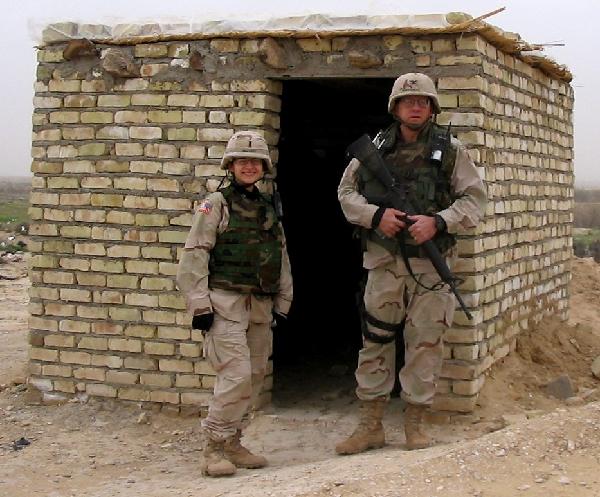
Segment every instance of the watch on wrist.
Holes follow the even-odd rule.
[[[447,226],[445,221],[440,215],[436,214],[435,216],[434,214],[435,225],[437,232],[442,233],[440,232],[444,232],[447,230]]]

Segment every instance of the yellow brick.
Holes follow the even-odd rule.
[[[123,330],[123,326],[119,324],[106,322],[93,322],[92,325],[92,333],[96,334],[105,335],[118,335],[122,334]],[[106,316],[108,313],[106,310]]]
[[[106,221],[107,223],[129,225],[135,223],[135,217],[132,213],[120,211],[113,210],[111,209],[107,214]],[[124,201],[124,207],[127,207],[126,202],[127,204],[127,196]]]
[[[28,320],[29,326],[31,329],[53,331],[57,331],[58,327],[57,321],[50,319],[44,319],[33,316],[30,316]]]
[[[397,35],[392,35],[390,36],[383,36],[383,43],[386,49],[392,51],[396,50],[399,46],[404,45],[405,41],[404,37]]]
[[[210,45],[211,50],[215,52],[221,53],[232,52],[237,52],[239,49],[239,40],[235,39],[227,38],[222,39],[215,39],[211,40]]]
[[[113,194],[91,194],[91,205],[95,206],[114,207],[123,207],[123,195]]]
[[[170,388],[172,385],[172,379],[171,375],[159,374],[140,374],[140,383],[143,385],[148,385],[166,388]]]
[[[167,103],[167,98],[165,95],[155,94],[137,94],[132,96],[131,101],[131,105],[152,106],[163,106]]]
[[[147,311],[143,311],[143,318],[144,322],[150,323],[165,324],[175,324],[175,316],[174,312],[149,310]]]
[[[77,346],[81,349],[102,350],[108,350],[108,339],[104,338],[94,337],[82,337],[79,341]]]
[[[172,111],[148,111],[148,120],[153,123],[182,123],[182,112],[180,111],[170,110]]]
[[[78,368],[74,370],[74,377],[78,379],[85,379],[97,381],[104,381],[106,374],[105,370],[98,368]]]
[[[192,362],[183,360],[171,359],[159,359],[159,368],[161,371],[174,372],[193,372],[194,368]]]
[[[107,290],[99,292],[94,292],[94,302],[105,304],[121,304],[124,302],[123,293],[116,291]],[[110,278],[117,278],[124,275],[107,275],[107,279]]]
[[[158,278],[144,277],[141,281],[140,288],[144,290],[174,290],[174,284],[173,280],[166,278]]]
[[[84,352],[73,352],[64,350],[60,352],[60,358],[61,362],[69,364],[74,364],[91,365],[91,354]]]
[[[111,319],[121,321],[135,322],[140,320],[141,316],[141,311],[137,309],[129,308],[113,308],[115,307],[109,309],[109,315]]]
[[[152,191],[162,191],[179,192],[179,181],[172,179],[148,179],[148,189]]]
[[[197,388],[197,389],[201,388],[201,383],[199,375],[192,375],[178,374],[176,377],[176,382],[175,386],[179,388]]]
[[[123,202],[123,207],[131,209],[156,209],[156,198],[152,197],[144,197],[140,196],[126,195]]]
[[[135,224],[138,226],[169,226],[169,221],[167,215],[155,214],[136,214],[136,220]]]
[[[191,141],[195,141],[197,132],[195,128],[172,128],[167,130],[167,140],[176,140],[185,141],[183,140]]]
[[[42,374],[45,376],[52,376],[71,377],[73,374],[72,368],[68,366],[60,365],[51,364],[47,365],[42,365]]]
[[[190,330],[187,328],[183,328],[163,326],[158,326],[158,338],[166,339],[181,340],[190,340]]]
[[[150,394],[150,400],[153,402],[157,402],[175,404],[180,404],[179,393],[175,392],[161,391],[151,391]]]
[[[102,210],[87,210],[79,209],[75,211],[75,220],[88,223],[102,223],[106,221],[106,212]],[[83,184],[84,180],[82,180],[82,187],[86,187]]]
[[[121,368],[123,365],[123,358],[118,356],[106,355],[102,355],[96,354],[92,356],[92,365],[97,366],[102,366],[115,369]]]
[[[198,405],[202,405],[207,406],[210,399],[211,394],[207,392],[204,393],[200,392],[186,392],[181,394],[181,403],[184,404]]]
[[[331,39],[319,39],[314,37],[312,38],[302,38],[296,39],[297,43],[302,50],[306,52],[332,52],[332,44]]]
[[[185,300],[182,295],[178,294],[171,295],[167,294],[161,294],[159,297],[159,306],[163,308],[186,309]]]
[[[127,161],[101,160],[95,162],[95,171],[99,173],[114,173],[129,172],[129,162]]]
[[[129,325],[125,330],[125,335],[134,337],[143,338],[153,338],[156,333],[156,327],[147,325]]]
[[[59,326],[60,331],[75,333],[89,333],[91,328],[90,323],[82,321],[78,321],[61,319],[60,324],[60,328]]]
[[[141,352],[142,348],[142,342],[138,340],[123,338],[110,338],[109,341],[109,349],[112,350],[127,352],[137,353]]]
[[[432,42],[428,40],[422,40],[417,39],[413,40],[411,39],[409,43],[413,52],[414,53],[423,53],[432,51]]]
[[[44,361],[49,362],[54,362],[58,360],[59,351],[57,350],[44,349],[31,347],[29,350],[29,358],[32,360]]]
[[[60,293],[61,300],[68,302],[68,301],[81,302],[91,302],[91,292],[87,290],[76,289],[72,288],[62,289],[61,288]]]
[[[101,287],[106,286],[106,275],[98,274],[80,273],[76,275],[78,285],[91,286],[99,286]]]
[[[139,58],[146,57],[155,57],[160,58],[167,57],[168,53],[168,49],[167,45],[157,44],[139,44],[135,45],[134,52],[134,56]]]
[[[107,253],[108,257],[115,258],[136,258],[136,259],[140,257],[140,247],[132,245],[115,245],[117,246],[112,246],[107,249]]]
[[[171,260],[172,258],[171,248],[167,247],[142,247],[141,252],[143,258],[160,259],[164,259]]]
[[[154,262],[146,261],[126,261],[125,264],[126,271],[129,273],[152,274],[158,274],[158,263]]]
[[[199,344],[180,344],[179,347],[180,355],[183,357],[201,357],[201,350]]]
[[[68,305],[57,303],[46,303],[44,307],[46,315],[59,316],[75,316],[75,305]]]
[[[123,273],[124,265],[122,261],[116,261],[100,260],[94,259],[96,260],[92,260],[91,267],[92,271],[104,272],[115,273]]]
[[[54,383],[54,390],[56,391],[70,393],[75,393],[76,389],[75,384],[76,383],[72,381],[60,380],[54,380],[53,385]]]
[[[200,99],[200,107],[219,108],[223,108],[234,107],[235,103],[233,96],[229,95],[202,95]],[[201,116],[198,113],[197,116]],[[190,116],[190,114],[187,115]]]
[[[145,370],[149,371],[152,370],[157,370],[157,365],[156,360],[146,358],[130,357],[126,357],[124,363],[124,367],[128,369],[132,369]]]
[[[36,255],[31,257],[29,263],[29,267],[34,268],[58,268],[58,259],[56,256],[44,255]]]
[[[132,388],[121,388],[118,392],[118,398],[126,400],[139,401],[150,401],[150,392],[144,390]]]
[[[154,342],[145,342],[144,347],[144,353],[152,355],[174,355],[175,351],[175,345],[170,343]]]
[[[133,384],[137,383],[138,378],[138,374],[129,372],[121,371],[108,371],[106,374],[106,383],[129,384]]]
[[[117,396],[117,389],[109,385],[99,384],[87,384],[86,387],[86,393],[92,396],[96,396],[114,398]]]
[[[102,256],[106,255],[106,250],[103,244],[99,243],[76,243],[74,248],[75,254],[80,255],[96,255]]]

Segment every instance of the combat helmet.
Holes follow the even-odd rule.
[[[258,158],[263,160],[266,166],[267,172],[273,173],[273,166],[269,154],[269,150],[266,141],[258,132],[252,131],[240,131],[233,134],[227,144],[221,163],[222,169],[227,169],[231,162],[238,158]]]
[[[434,115],[441,112],[437,91],[433,82],[428,76],[422,73],[407,73],[397,78],[393,85],[388,104],[388,112],[392,113],[397,100],[403,97],[412,95],[417,96],[426,96],[431,98]]]

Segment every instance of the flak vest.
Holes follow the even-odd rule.
[[[209,265],[209,287],[254,294],[271,295],[278,293],[282,259],[282,249],[283,237],[275,211],[268,196],[262,194],[256,189],[250,193],[241,188],[232,185],[220,190],[228,205],[230,217],[226,230],[217,236],[216,243],[210,254]]]
[[[436,133],[445,134],[447,130],[434,123],[430,123],[422,130],[415,143],[405,143],[400,140],[398,126],[395,122],[384,133],[380,152],[390,172],[398,181],[407,186],[408,199],[419,213],[425,215],[433,215],[449,207],[456,200],[451,191],[450,181],[456,158],[456,148],[449,142],[444,152],[441,164],[437,164],[430,161],[432,140]],[[361,228],[363,243],[368,240],[383,247],[393,254],[400,254],[403,250],[408,257],[425,257],[407,230],[401,230],[395,238],[382,237],[373,229]],[[383,197],[387,193],[386,189],[365,166],[361,165],[358,169],[358,192],[368,197]],[[433,241],[443,255],[456,243],[455,237],[446,232],[435,234]]]

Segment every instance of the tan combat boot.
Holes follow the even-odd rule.
[[[206,437],[203,449],[201,464],[201,471],[204,476],[219,477],[232,475],[236,473],[236,467],[224,456],[224,446],[226,442],[224,440],[216,441]]]
[[[253,454],[240,443],[241,435],[241,430],[237,430],[236,435],[228,439],[225,444],[224,451],[224,455],[227,460],[232,463],[238,468],[248,468],[250,469],[261,468],[267,465],[267,461],[265,457]]]
[[[433,444],[431,438],[421,431],[424,414],[427,407],[425,406],[408,404],[404,413],[404,422],[406,441],[406,446],[408,450],[422,449],[428,447]]]
[[[337,454],[346,455],[359,453],[370,449],[383,447],[385,444],[385,435],[382,421],[386,400],[372,400],[370,401],[362,401],[360,407],[360,420],[358,426],[349,438],[336,445],[335,449]]]

